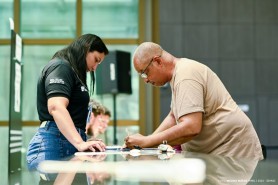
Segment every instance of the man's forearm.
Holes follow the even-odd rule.
[[[173,112],[170,112],[163,121],[160,125],[153,133],[154,134],[156,134],[163,131],[168,129],[173,126],[176,125],[175,119],[172,113]]]
[[[196,135],[191,133],[190,130],[183,126],[184,125],[178,124],[180,125],[175,125],[170,128],[160,132],[154,133],[152,135],[146,136],[149,138],[146,140],[150,141],[148,143],[149,146],[147,147],[155,147],[162,143],[165,139],[169,145],[179,145],[189,141],[195,137]]]

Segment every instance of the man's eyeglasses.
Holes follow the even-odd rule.
[[[141,75],[140,73],[141,78],[146,79],[148,77],[146,73],[145,73],[147,69],[150,65],[152,62],[154,58],[154,56],[145,68],[141,73]],[[162,55],[158,56],[158,57],[162,57],[160,56]]]

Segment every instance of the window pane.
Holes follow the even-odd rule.
[[[9,102],[10,76],[10,46],[0,46],[0,75],[1,73],[0,84],[0,121],[7,121],[9,116]]]
[[[116,103],[117,119],[124,120],[139,120],[139,80],[138,75],[133,66],[131,59],[130,58],[131,66],[131,76],[132,94],[128,95],[129,94],[118,94],[116,97]],[[112,114],[112,119],[113,117],[113,96],[109,94],[101,95],[96,95],[96,93],[95,93],[92,98],[97,100],[110,109]],[[116,45],[107,46],[110,51],[115,50],[126,51],[131,53],[132,58],[132,54],[136,47],[135,45],[130,46]]]
[[[38,119],[36,103],[37,91],[37,82],[39,75],[41,72],[43,68],[49,61],[57,50],[61,49],[65,46],[25,46],[24,48],[24,52],[22,61],[24,62],[23,69],[23,107],[22,118],[25,122],[25,120],[37,121]]]
[[[1,27],[0,32],[0,37],[1,39],[5,38],[6,39],[10,38],[10,27],[9,18],[13,18],[13,1],[11,0],[1,0],[0,7],[0,23]]]
[[[76,30],[76,0],[68,0],[62,1],[50,0],[46,1],[28,0],[22,0],[21,7],[22,5],[21,18],[21,36],[24,38],[74,38]]]
[[[138,0],[83,0],[83,22],[82,27],[83,33],[93,33],[98,35],[103,38],[138,38]]]

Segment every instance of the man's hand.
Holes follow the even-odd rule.
[[[133,134],[135,135],[131,135],[127,136],[124,140],[125,142],[125,146],[128,148],[132,149],[137,148],[137,149],[140,148],[149,147],[147,143],[147,141],[146,136],[144,136],[140,134]]]

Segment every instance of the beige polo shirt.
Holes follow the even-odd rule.
[[[184,58],[176,63],[175,69],[170,83],[172,91],[172,98],[171,107],[177,123],[178,125],[178,119],[182,116],[194,112],[203,112],[203,118],[202,129],[199,135],[195,137],[189,142],[182,144],[182,149],[187,151],[217,154],[226,156],[241,157],[256,159],[263,159],[260,141],[259,140],[256,132],[249,118],[241,110],[232,98],[219,78],[210,68],[198,62]]]

